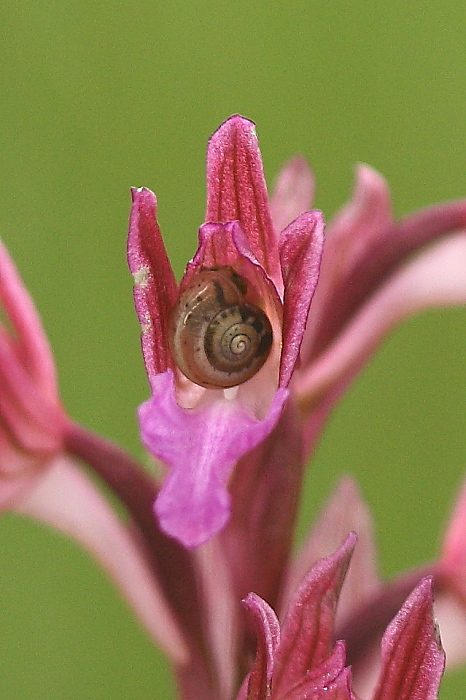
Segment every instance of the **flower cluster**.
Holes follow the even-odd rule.
[[[157,223],[155,195],[146,188],[134,189],[128,237],[128,263],[134,278],[134,302],[142,330],[142,349],[151,395],[138,411],[141,441],[160,466],[158,480],[119,447],[70,420],[58,398],[52,355],[32,303],[5,248],[0,245],[0,301],[7,323],[0,328],[0,506],[41,520],[77,539],[105,567],[153,638],[172,659],[182,700],[281,700],[327,699],[428,700],[435,698],[446,659],[448,664],[466,661],[466,489],[460,494],[437,561],[384,582],[378,577],[370,513],[353,482],[343,479],[295,558],[290,550],[303,470],[332,407],[390,329],[408,315],[429,306],[466,302],[466,201],[436,205],[396,221],[391,215],[387,184],[368,166],[359,166],[354,194],[325,231],[321,212],[310,209],[314,178],[300,156],[286,163],[269,200],[253,122],[236,115],[224,122],[209,140],[207,155],[207,205],[196,252],[177,285]],[[126,526],[81,466],[83,462],[100,476],[125,507],[132,521]]]

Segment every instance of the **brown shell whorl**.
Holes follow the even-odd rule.
[[[227,388],[243,383],[256,374],[266,361],[271,349],[273,337],[271,325],[265,313],[257,306],[244,300],[244,293],[247,287],[247,282],[229,267],[204,270],[194,277],[190,285],[180,295],[170,315],[169,328],[169,341],[173,360],[186,377],[195,383],[206,388]]]

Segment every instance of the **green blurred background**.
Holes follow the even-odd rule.
[[[317,203],[328,219],[347,198],[352,188],[354,162],[365,161],[381,171],[390,181],[396,216],[428,203],[465,196],[465,4],[456,2],[337,2],[304,0],[272,4],[257,0],[177,2],[66,2],[16,0],[0,5],[1,59],[0,157],[3,189],[0,230],[36,301],[55,352],[64,403],[73,417],[118,441],[141,457],[133,411],[148,394],[124,253],[130,185],[150,187],[158,194],[161,226],[178,275],[194,251],[196,231],[204,210],[204,152],[208,136],[227,115],[237,111],[256,121],[269,184],[286,157],[301,151],[316,169]],[[464,470],[466,312],[458,309],[428,312],[406,323],[393,334],[335,411],[308,476],[300,524],[301,533],[342,471],[355,474],[375,514],[383,574],[388,575],[435,556],[442,526]],[[164,658],[153,647],[98,568],[73,544],[37,525],[6,515],[0,522],[0,699],[5,700],[143,699],[172,697],[173,690]],[[447,675],[440,696],[445,700],[466,694],[466,672]]]

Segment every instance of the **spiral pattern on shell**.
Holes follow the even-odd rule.
[[[201,271],[179,297],[171,313],[169,324],[169,343],[173,359],[185,376],[195,383],[206,388],[226,388],[242,384],[256,374],[266,361],[271,349],[273,337],[271,325],[264,311],[254,304],[245,301],[244,293],[248,283],[229,267]]]

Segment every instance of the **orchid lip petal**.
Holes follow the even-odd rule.
[[[189,548],[197,547],[222,528],[228,518],[230,506],[226,484],[232,468],[241,455],[255,447],[272,429],[278,419],[288,392],[281,389],[277,390],[265,418],[259,420],[244,410],[238,401],[225,399],[221,393],[207,391],[206,403],[194,409],[181,409],[176,400],[173,373],[169,370],[151,378],[152,397],[139,407],[139,417],[142,439],[147,449],[155,456],[167,463],[171,469],[156,500],[154,508],[163,530]]]

